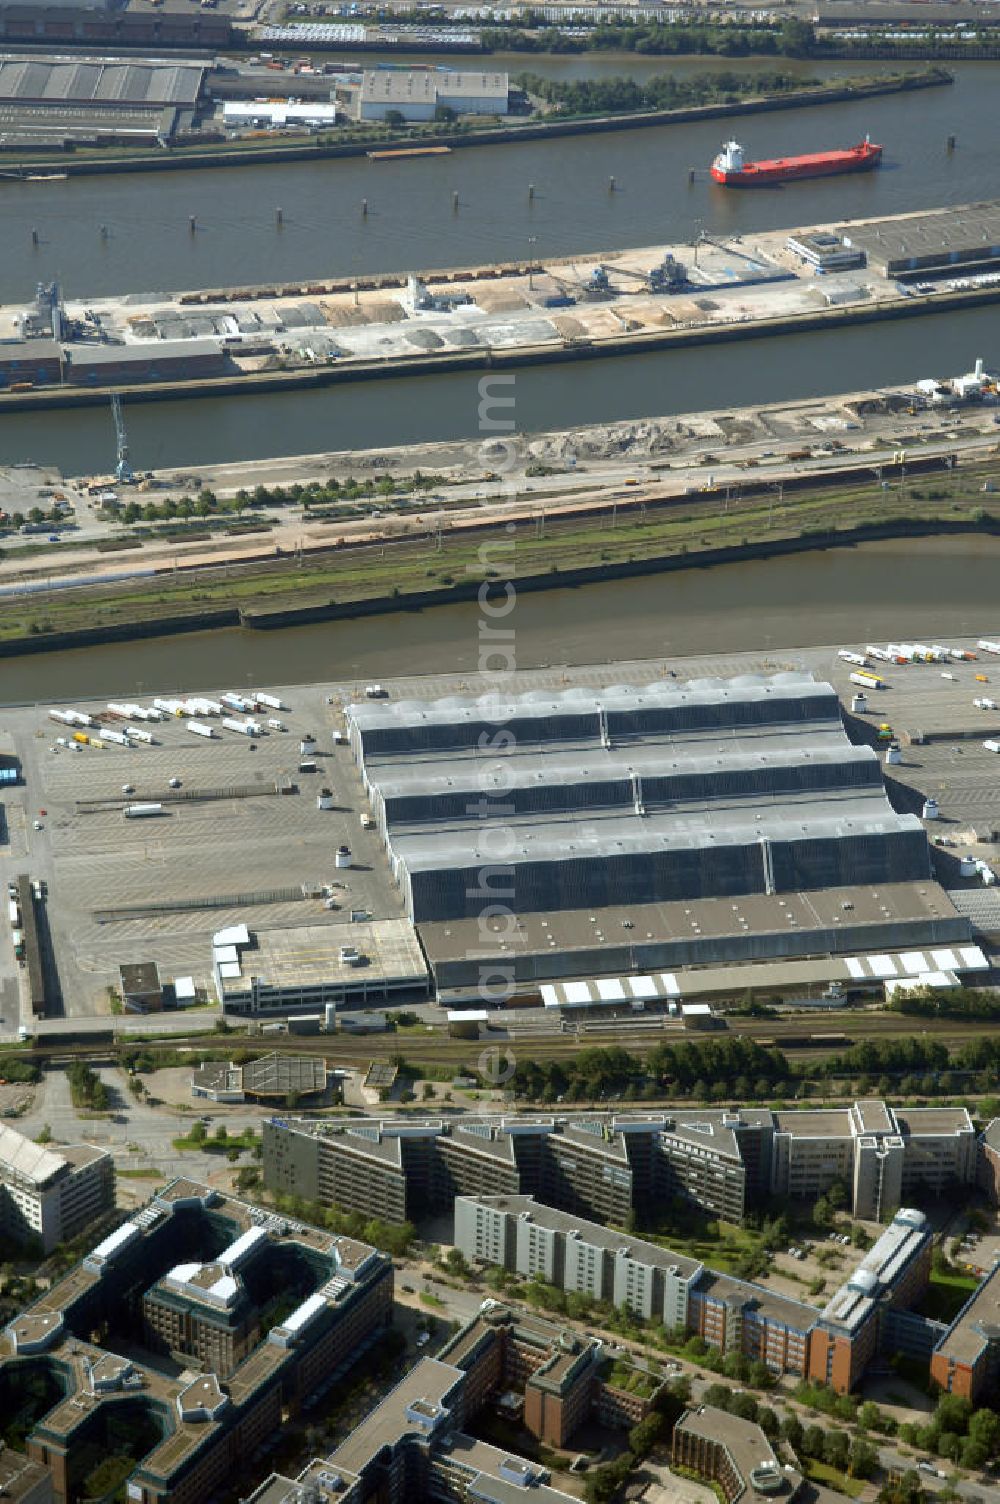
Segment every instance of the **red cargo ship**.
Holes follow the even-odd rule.
[[[851,148],[784,158],[746,162],[742,147],[735,141],[728,141],[712,164],[711,177],[721,185],[741,187],[764,186],[779,182],[868,170],[881,163],[882,146],[875,144],[866,136],[864,141]]]

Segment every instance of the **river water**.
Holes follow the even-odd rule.
[[[521,667],[663,656],[762,650],[782,664],[782,649],[881,639],[945,640],[949,635],[1000,637],[997,579],[1000,568],[1000,539],[948,538],[842,548],[769,561],[756,561],[520,596],[504,625],[513,628],[516,659]],[[259,685],[381,679],[394,676],[469,671],[477,665],[479,615],[473,603],[432,610],[268,632],[228,630],[0,661],[0,702],[63,700]]]

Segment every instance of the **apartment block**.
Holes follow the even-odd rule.
[[[544,1205],[527,1196],[496,1198],[469,1195],[455,1199],[455,1244],[468,1259],[501,1263],[504,1268],[529,1278],[540,1273],[550,1284],[629,1308],[642,1318],[659,1320],[672,1329],[687,1328],[690,1293],[703,1267],[696,1261],[631,1235],[619,1233]]]
[[[1000,1387],[1000,1264],[985,1279],[960,1312],[947,1333],[932,1354],[930,1367],[931,1377],[945,1391],[963,1396],[978,1404],[995,1397]]]
[[[109,1152],[87,1145],[53,1147],[40,1145],[6,1125],[0,1127],[0,1231],[19,1241],[36,1237],[47,1254],[58,1244],[75,1238],[91,1223],[110,1212],[115,1205],[114,1162]]]

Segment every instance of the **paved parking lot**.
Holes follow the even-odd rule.
[[[71,752],[56,741],[68,729],[51,722],[45,709],[18,711],[8,717],[25,770],[27,790],[15,790],[8,803],[10,822],[24,837],[0,863],[4,877],[26,868],[49,883],[47,911],[55,943],[64,1012],[84,1015],[107,1010],[107,992],[121,962],[157,961],[164,979],[191,973],[204,985],[209,977],[211,933],[242,920],[256,927],[344,923],[351,908],[383,918],[398,917],[402,908],[376,836],[361,829],[362,788],[348,748],[332,746],[333,711],[321,693],[298,690],[282,719],[289,729],[255,740],[221,729],[210,742],[187,731],[183,719],[149,724],[159,745],[126,749],[115,746]],[[261,899],[252,905],[173,909],[134,918],[115,914],[126,907],[204,899],[207,905],[248,893]],[[178,777],[184,790],[259,787],[261,793],[202,802],[170,802],[169,779]],[[299,773],[299,737],[308,730],[318,736],[317,773]],[[326,911],[321,898],[302,898],[301,888],[336,882],[337,911]],[[155,818],[125,819],[126,802],[162,802],[165,812]],[[333,854],[341,843],[352,848],[353,866],[336,870]],[[318,811],[316,794],[325,785],[334,789],[335,810]],[[298,787],[296,794],[278,795],[273,788],[291,782]],[[7,995],[0,991],[0,1014]]]

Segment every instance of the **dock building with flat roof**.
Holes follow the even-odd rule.
[[[1000,201],[990,201],[844,226],[836,232],[847,246],[863,252],[869,264],[888,277],[903,277],[947,271],[954,275],[965,269],[994,265],[1000,258]]]
[[[802,671],[777,674],[539,690],[504,697],[378,700],[346,706],[346,731],[404,908],[417,929],[438,999],[459,1002],[483,997],[484,973],[497,980],[492,996],[540,993],[548,1006],[566,1006],[573,978],[589,978],[627,1005],[631,980],[643,986],[639,1005],[665,1006],[656,978],[687,998],[829,983],[882,988],[886,976],[908,975],[897,951],[930,964],[931,949],[970,943],[972,928],[932,877],[927,839],[920,820],[890,807],[876,752],[848,741],[834,688]],[[504,916],[480,913],[502,885]],[[880,974],[866,964],[889,955]]]

